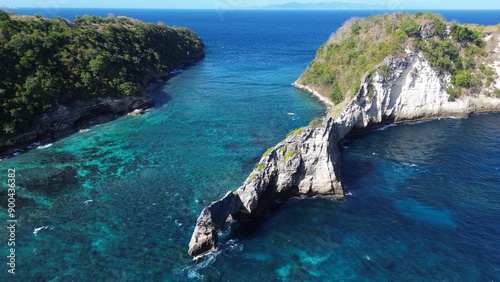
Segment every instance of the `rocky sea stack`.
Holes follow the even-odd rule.
[[[365,19],[355,18],[348,21],[318,50],[316,59],[293,85],[317,96],[332,108],[322,121],[314,120],[309,126],[290,133],[285,140],[266,152],[244,184],[234,192],[228,192],[223,198],[204,209],[199,216],[189,246],[189,255],[196,256],[217,247],[217,234],[223,227],[228,216],[236,220],[258,218],[274,203],[292,196],[305,195],[344,196],[340,174],[340,157],[338,145],[352,130],[362,130],[388,123],[395,123],[451,116],[463,117],[476,113],[500,110],[500,26],[461,25],[448,23],[440,16],[429,13],[418,12],[414,14],[404,13],[373,16]]]

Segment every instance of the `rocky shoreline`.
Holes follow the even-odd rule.
[[[500,98],[481,93],[467,95],[453,101],[448,101],[449,95],[446,91],[446,85],[450,82],[450,77],[435,70],[419,51],[407,51],[406,57],[388,57],[383,62],[391,68],[386,76],[378,72],[365,77],[358,92],[339,112],[338,116],[332,115],[325,117],[320,126],[310,126],[293,131],[285,140],[266,152],[243,185],[233,192],[229,192],[222,198],[204,209],[198,219],[190,241],[188,253],[194,257],[217,248],[218,232],[223,229],[226,219],[245,220],[258,218],[264,215],[266,210],[272,205],[293,196],[314,196],[318,195],[340,197],[344,196],[340,174],[341,169],[339,143],[351,132],[364,130],[384,124],[400,123],[453,116],[462,117],[477,113],[500,111]],[[311,87],[294,82],[294,86],[317,96],[324,97]]]
[[[309,93],[315,97],[322,103],[326,106],[326,107],[331,108],[335,107],[335,104],[316,90],[310,87],[310,86],[300,84],[297,81],[293,83],[292,86],[305,92]]]
[[[143,89],[140,95],[117,98],[109,97],[99,97],[85,101],[75,101],[70,106],[58,105],[47,113],[37,121],[31,130],[15,136],[0,138],[0,156],[7,157],[11,156],[16,153],[28,150],[34,142],[48,143],[78,131],[89,126],[110,121],[118,117],[137,110],[145,110],[149,108],[154,107],[155,103],[146,93],[146,88],[156,87],[176,74],[171,71],[178,69],[186,69],[205,57],[205,52],[198,54],[192,55],[189,61],[180,63],[167,73],[159,74],[155,75],[152,79],[146,79],[143,85]]]

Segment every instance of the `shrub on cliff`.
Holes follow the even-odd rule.
[[[413,36],[415,37],[420,35],[419,25],[412,19],[409,20],[403,23],[402,27],[405,33],[409,36]]]
[[[0,135],[18,133],[32,126],[34,122],[50,109],[57,105],[67,105],[76,100],[85,100],[97,96],[118,97],[126,95],[145,95],[145,84],[156,75],[167,72],[178,65],[188,61],[190,56],[203,53],[203,43],[197,35],[184,28],[171,28],[161,24],[151,24],[123,17],[112,17],[104,18],[93,16],[79,16],[72,22],[59,18],[53,20],[40,17],[19,16],[0,11]]]
[[[482,39],[482,37],[478,31],[467,28],[469,27],[459,25],[454,23],[452,26],[452,38],[457,41],[462,42],[470,42],[475,44],[480,47],[484,47],[485,43]]]

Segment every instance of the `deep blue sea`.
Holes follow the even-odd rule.
[[[157,101],[157,106],[141,118],[125,116],[55,142],[50,147],[38,148],[0,162],[1,182],[7,183],[7,169],[16,169],[16,276],[8,274],[8,233],[4,227],[0,234],[0,281],[11,281],[376,281],[500,281],[500,114],[479,115],[466,119],[446,119],[389,127],[347,139],[342,145],[343,176],[348,197],[340,201],[321,199],[293,199],[278,208],[262,222],[233,226],[224,231],[221,250],[196,260],[187,256],[187,246],[197,217],[202,208],[242,184],[264,151],[284,138],[286,133],[324,114],[326,109],[310,95],[292,88],[291,84],[314,58],[316,50],[343,22],[353,16],[367,16],[380,11],[286,11],[78,10],[52,9],[17,9],[20,14],[37,14],[73,19],[76,14],[123,15],[147,21],[191,28],[204,39],[207,55],[205,59],[171,79],[149,94]],[[448,20],[484,24],[499,24],[500,11],[440,11]],[[2,200],[2,225],[7,226],[7,200]],[[6,199],[6,184],[0,194]]]

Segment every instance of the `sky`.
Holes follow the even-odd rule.
[[[336,2],[329,0],[229,0],[125,0],[0,0],[0,7],[16,7],[20,8],[27,7],[50,8],[152,8],[175,9],[242,9],[295,2],[307,3],[310,2]],[[438,1],[434,0],[335,0],[338,2],[367,3],[380,5],[390,10],[399,9],[500,9],[500,1],[496,0],[442,0]]]

